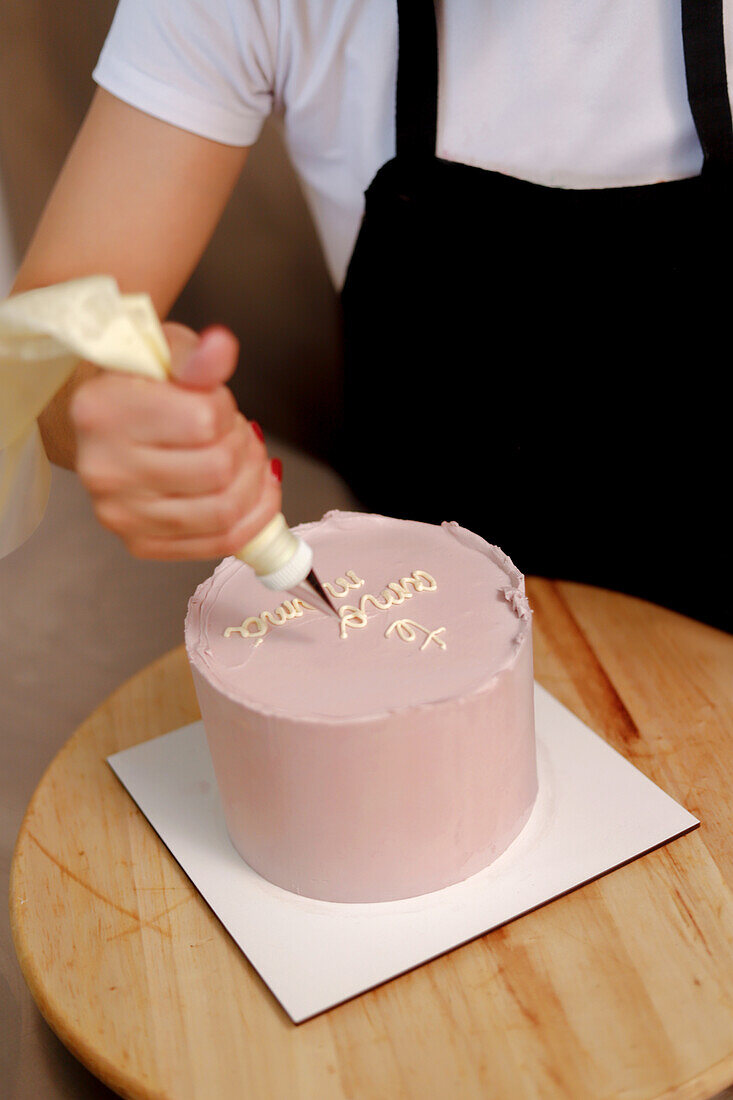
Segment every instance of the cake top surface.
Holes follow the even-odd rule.
[[[522,576],[502,551],[454,523],[434,525],[359,513],[329,512],[319,521],[296,529],[314,550],[314,568],[340,614],[340,620],[262,586],[250,568],[231,556],[223,560],[190,599],[186,623],[186,644],[189,658],[206,679],[227,696],[266,713],[304,719],[337,719],[366,717],[488,690],[498,675],[513,664],[532,627]]]

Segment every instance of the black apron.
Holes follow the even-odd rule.
[[[435,157],[438,73],[437,35],[432,3],[398,0],[399,38],[396,156],[380,169],[366,193],[365,213],[342,292],[345,346],[344,418],[336,463],[368,511],[431,522],[455,520],[503,548],[524,573],[588,583],[636,595],[729,630],[733,629],[728,558],[722,533],[728,499],[730,419],[722,388],[730,369],[729,337],[733,139],[724,60],[722,3],[682,0],[682,17],[688,96],[705,159],[700,177],[642,186],[577,191],[543,186]]]

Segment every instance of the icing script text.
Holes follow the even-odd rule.
[[[423,570],[416,570],[410,575],[389,583],[379,594],[364,593],[357,604],[344,604],[338,610],[340,621],[340,638],[346,639],[349,628],[358,629],[366,627],[368,623],[367,608],[372,608],[379,611],[385,611],[414,597],[417,593],[437,590],[437,583],[431,575]],[[279,626],[303,616],[305,610],[316,610],[305,601],[298,598],[291,601],[287,600],[272,611],[263,611],[257,616],[249,616],[238,626],[227,627],[224,631],[225,638],[237,633],[243,637],[254,639],[257,645],[272,626]],[[438,636],[445,632],[445,626],[431,630],[410,619],[400,619],[393,622],[386,630],[384,636],[388,638],[393,634],[405,642],[415,642],[419,630],[425,637],[420,647],[423,651],[433,641],[441,650],[446,648],[445,640]],[[341,599],[364,586],[365,581],[349,569],[344,577],[337,578],[333,583],[324,582],[324,588],[333,599]]]

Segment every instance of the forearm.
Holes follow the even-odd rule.
[[[47,204],[11,291],[17,293],[87,275],[106,274],[114,276],[122,292],[148,292],[159,315],[165,317],[208,241],[246,157],[246,150],[224,146],[179,130],[128,107],[107,94],[98,92]],[[99,370],[91,364],[83,363],[41,414],[38,424],[49,460],[70,469],[75,469],[75,438],[68,411],[75,390]]]

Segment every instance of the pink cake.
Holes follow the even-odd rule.
[[[501,551],[456,524],[431,525],[357,513],[333,512],[297,530],[314,549],[314,566],[340,612],[340,620],[265,589],[246,565],[227,557],[190,599],[185,630],[187,650],[231,840],[245,861],[263,877],[285,889],[314,898],[342,902],[387,901],[431,892],[462,880],[486,867],[505,850],[527,822],[537,794],[533,699],[531,617],[521,574]]]

